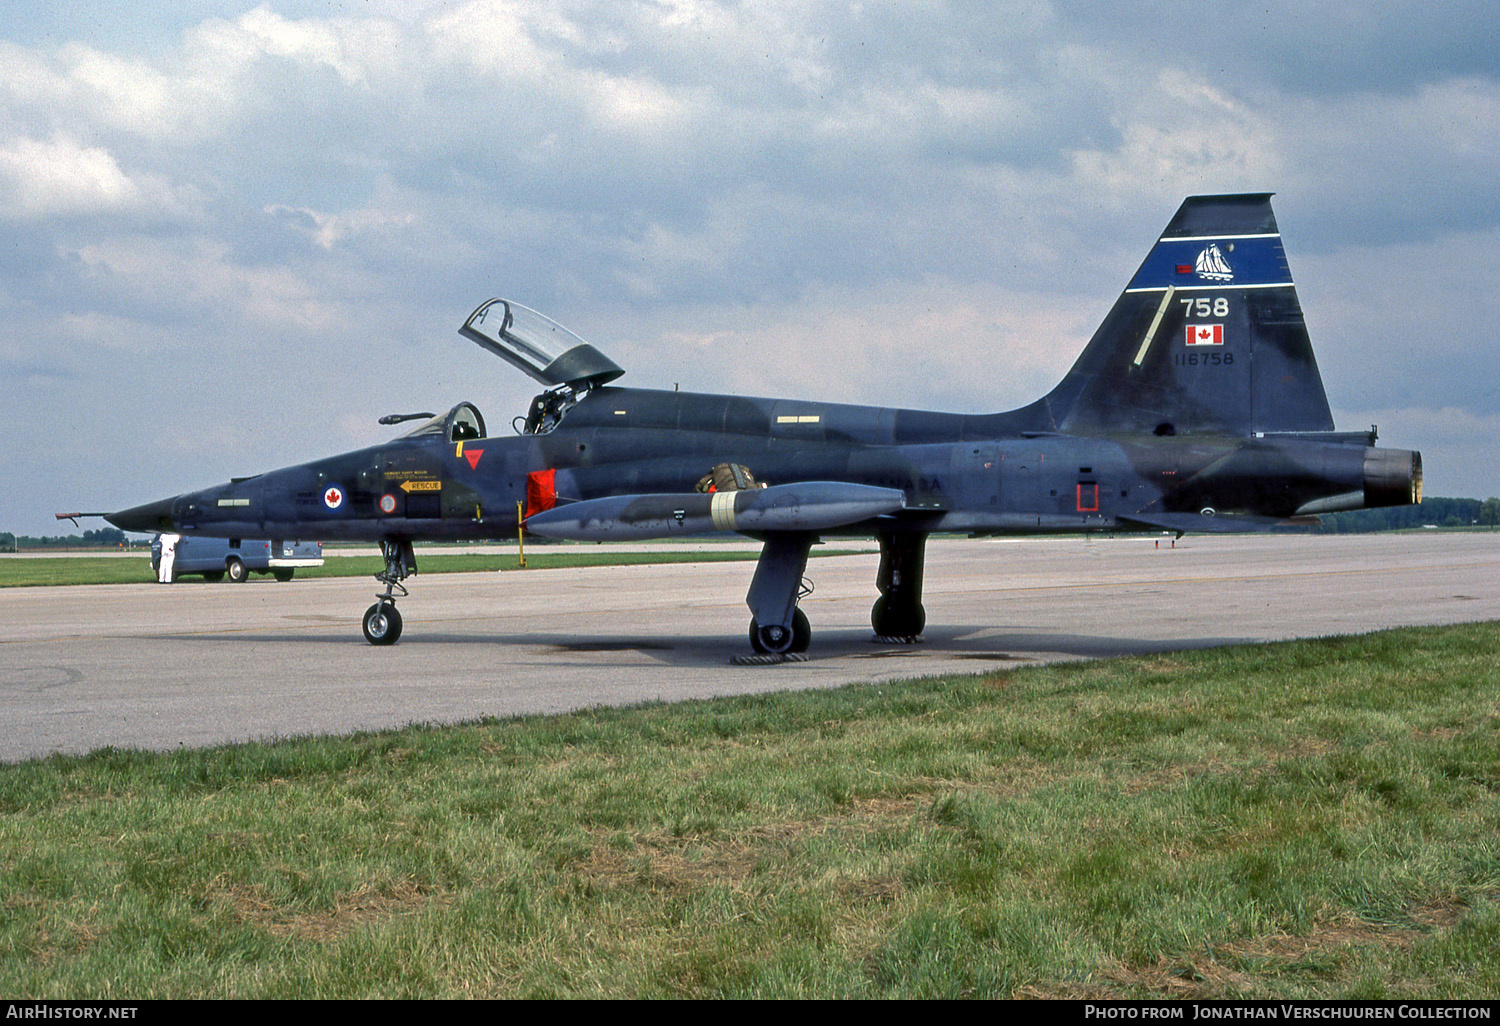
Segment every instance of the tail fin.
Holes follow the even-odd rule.
[[[1334,425],[1271,207],[1269,194],[1190,197],[1184,202],[1064,380],[1030,411],[1050,429],[1072,433],[1123,432],[1249,434],[1260,432],[1329,431]]]

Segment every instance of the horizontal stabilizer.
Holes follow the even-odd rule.
[[[795,531],[814,532],[848,526],[902,509],[905,496],[900,490],[850,483],[818,481],[703,494],[698,492],[613,496],[570,503],[531,515],[523,522],[526,530],[543,537],[581,541],[640,540],[719,531],[750,533]]]
[[[1307,526],[1317,521],[1312,518],[1301,518],[1290,521],[1284,518],[1250,515],[1207,515],[1199,513],[1139,513],[1120,516],[1120,520],[1151,528],[1182,533],[1246,533],[1263,532],[1278,526]]]

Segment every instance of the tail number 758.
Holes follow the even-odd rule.
[[[1229,313],[1229,301],[1227,297],[1209,297],[1185,298],[1178,301],[1184,306],[1184,315],[1199,318],[1226,318]]]

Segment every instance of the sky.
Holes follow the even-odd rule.
[[[1185,195],[1270,191],[1338,428],[1380,427],[1381,444],[1423,451],[1428,495],[1500,495],[1495,439],[1500,436],[1500,5],[1477,2],[1069,2],[899,3],[343,0],[167,0],[151,5],[9,0],[0,54],[0,532],[63,534],[52,513],[125,507],[388,439],[380,415],[475,402],[495,433],[525,409],[536,383],[456,334],[467,314],[497,295],[547,313],[627,369],[621,384],[972,412],[1008,410],[1037,398],[1062,377]]]

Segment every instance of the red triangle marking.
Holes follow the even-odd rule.
[[[463,454],[472,469],[477,469],[477,465],[485,450],[471,449],[467,449]]]

